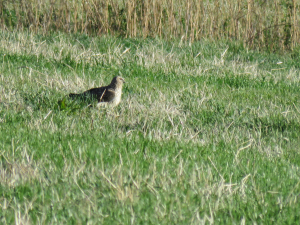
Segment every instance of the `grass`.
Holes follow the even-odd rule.
[[[0,190],[0,222],[6,224],[217,224],[295,224],[299,219],[299,174],[300,159],[299,150],[300,113],[299,86],[299,55],[296,51],[284,54],[271,54],[248,50],[238,43],[201,41],[190,44],[179,41],[169,42],[158,39],[123,39],[109,36],[101,37],[89,37],[85,35],[68,35],[60,33],[45,36],[22,32],[10,32],[1,30],[0,37],[0,133]],[[121,75],[126,79],[121,105],[112,109],[89,108],[67,100],[65,110],[59,110],[58,101],[71,92],[79,92],[95,86],[108,84],[114,75]]]
[[[100,0],[87,0],[83,2],[79,0],[62,0],[58,1],[48,0],[41,1],[35,0],[28,1],[16,0],[0,1],[0,28],[5,29],[28,29],[33,32],[47,34],[60,31],[68,33],[79,33],[93,35],[117,35],[134,38],[158,37],[169,41],[180,38],[186,41],[192,42],[202,40],[206,38],[212,40],[236,40],[253,49],[263,49],[271,52],[281,50],[293,50],[299,46],[299,38],[300,30],[298,25],[300,16],[299,11],[300,3],[296,0],[275,0],[271,1],[235,0],[189,0],[185,1],[177,0],[162,0],[158,1],[146,0],[108,0],[104,2]]]

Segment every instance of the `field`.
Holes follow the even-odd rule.
[[[212,0],[137,0],[56,0],[33,0],[27,1],[19,0],[0,1],[0,29],[27,29],[31,31],[46,34],[53,31],[62,31],[68,33],[81,33],[98,36],[105,34],[135,38],[158,37],[168,40],[180,39],[191,42],[198,41],[203,39],[240,41],[245,46],[255,49],[262,49],[273,52],[279,50],[294,50],[300,43],[300,1],[296,0]]]
[[[248,49],[238,42],[202,40],[198,42],[189,43],[181,40],[167,41],[157,38],[140,39],[120,38],[110,36],[94,37],[56,32],[46,35],[0,30],[0,193],[0,223],[5,224],[296,224],[300,219],[300,149],[299,145],[300,121],[299,74],[300,55],[297,51],[281,54],[260,52]],[[58,102],[71,92],[80,92],[92,87],[108,84],[115,75],[120,75],[126,79],[121,104],[113,109],[89,107],[66,99],[66,104],[63,108]]]

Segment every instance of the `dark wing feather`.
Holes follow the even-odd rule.
[[[88,90],[80,94],[72,94],[74,93],[69,94],[69,97],[72,98],[80,98],[83,100],[93,99],[97,99],[99,103],[100,102],[108,102],[114,99],[115,95],[115,91],[109,86],[103,86],[105,87],[93,88]]]
[[[86,91],[82,93],[83,96],[90,97],[97,99],[101,98],[101,97],[105,91],[107,87],[100,87],[98,88],[93,88]]]
[[[100,99],[101,97],[106,91],[105,91],[107,87],[101,87],[97,88],[93,88],[86,91],[82,93],[78,94],[70,93],[69,96],[70,98],[75,99],[87,100],[96,99]]]
[[[115,96],[115,91],[112,89],[108,88],[104,90],[106,91],[98,98],[97,97],[98,101],[99,102],[109,102],[113,100]]]

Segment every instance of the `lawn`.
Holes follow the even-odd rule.
[[[300,219],[300,144],[299,52],[272,53],[260,52],[244,48],[242,44],[223,41],[215,42],[204,40],[192,43],[181,41],[164,41],[160,39],[128,39],[109,36],[94,37],[56,33],[46,35],[0,30],[0,223],[7,224],[296,224]],[[121,75],[126,80],[120,105],[114,108],[89,107],[64,97],[71,92],[79,93],[90,88],[109,84],[115,75]],[[64,108],[57,102],[66,99]]]

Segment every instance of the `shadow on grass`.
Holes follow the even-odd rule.
[[[20,93],[20,95],[26,105],[29,106],[35,111],[49,110],[50,109],[54,111],[65,111],[72,114],[78,110],[86,109],[87,108],[91,108],[95,106],[94,104],[90,104],[85,100],[79,100],[81,99],[75,100],[70,99],[66,96],[62,97],[62,98],[52,93],[41,90],[43,91],[33,92],[24,92]]]
[[[267,135],[272,132],[277,131],[282,133],[287,132],[295,132],[299,133],[300,131],[300,124],[296,122],[298,121],[293,120],[289,120],[280,115],[277,116],[273,115],[275,116],[265,117],[261,117],[263,118],[257,117],[253,118],[252,121],[247,122],[243,123],[243,125],[250,129],[260,130],[263,134]]]

